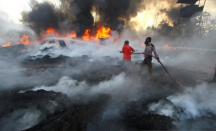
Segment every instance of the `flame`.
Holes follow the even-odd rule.
[[[163,45],[163,47],[169,47],[168,43],[167,45]]]
[[[176,50],[178,48],[174,48],[171,50]]]
[[[163,45],[164,49],[164,50],[168,50],[168,49],[170,45],[168,43],[167,45]]]
[[[97,30],[96,39],[101,38],[110,38],[110,34],[111,30],[108,26],[108,28],[101,26],[96,26],[100,29]]]
[[[55,28],[54,30],[52,27],[50,27],[46,30],[46,34],[50,34],[51,33],[56,34]]]
[[[15,43],[17,44],[11,44],[11,42],[7,42],[7,44],[1,46],[3,47],[7,47],[16,45],[21,43],[25,45],[30,45],[31,41],[29,41],[29,36],[27,35],[21,35],[20,41],[18,42]]]
[[[11,42],[9,42],[6,44],[1,46],[3,47],[7,47],[11,46]]]
[[[83,37],[82,35],[83,40],[88,41],[89,41],[90,37],[89,31],[90,33],[91,30],[90,29],[86,29],[86,32],[85,30]]]
[[[25,45],[29,45],[29,36],[25,35],[22,35],[20,41],[21,43]]]
[[[77,36],[76,32],[73,31],[69,33],[69,32],[62,34],[61,33],[56,31],[54,28],[50,27],[46,30],[45,34],[42,36],[42,42],[43,40],[43,39],[49,36],[50,37],[51,36],[55,36],[65,38],[67,37],[72,38],[76,38],[76,34]]]
[[[76,33],[72,31],[69,35],[69,38],[76,38]]]
[[[98,30],[97,28],[97,32],[95,36],[90,35],[91,30],[90,29],[86,29],[83,36],[82,37],[83,40],[88,41],[91,39],[98,40],[100,38],[110,38],[111,35],[110,34],[111,30],[108,26],[108,28],[101,26],[97,26]]]
[[[171,19],[167,16],[166,11],[170,11],[173,7],[177,7],[181,6],[174,1],[166,0],[152,0],[150,1],[144,1],[140,4],[143,5],[149,5],[144,9],[137,13],[137,16],[131,18],[128,24],[133,28],[131,29],[138,31],[142,30],[146,30],[149,27],[155,27],[157,28],[161,22],[165,22],[169,24],[171,26],[173,26],[173,23]],[[153,7],[155,8],[152,8]]]

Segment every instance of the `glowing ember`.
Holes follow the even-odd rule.
[[[101,38],[110,38],[110,34],[111,30],[110,28],[106,28],[102,26],[96,26],[100,29],[97,30],[96,39]]]
[[[7,47],[11,46],[11,42],[9,42],[6,44],[1,46],[3,47]]]
[[[167,45],[163,45],[164,49],[167,50],[168,50],[169,46],[168,43]]]
[[[168,43],[167,45],[163,45],[163,47],[169,47]]]

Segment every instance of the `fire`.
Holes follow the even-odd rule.
[[[137,16],[131,18],[128,24],[133,28],[131,29],[137,30],[135,31],[145,30],[149,27],[155,27],[157,28],[161,22],[165,22],[169,24],[171,26],[173,26],[172,20],[166,15],[166,12],[167,11],[170,11],[173,6],[175,7],[179,7],[181,5],[177,4],[176,5],[176,1],[168,0],[152,0],[148,1],[144,1],[140,4],[147,5],[149,6],[145,6],[146,8],[137,13]],[[160,10],[167,10],[163,12]],[[153,7],[155,8],[152,8]]]
[[[110,34],[111,30],[108,26],[108,28],[101,26],[96,26],[100,29],[97,30],[96,39],[101,38],[110,38]]]
[[[84,32],[84,35],[82,36],[83,40],[88,41],[89,41],[90,37],[89,31],[90,32],[92,30],[88,29]]]
[[[82,37],[83,40],[88,41],[91,39],[98,40],[100,38],[110,38],[110,34],[111,30],[108,26],[108,28],[101,26],[97,26],[98,30],[97,28],[97,32],[95,36],[90,35],[91,30],[90,29],[86,29],[83,36]]]
[[[51,33],[55,34],[56,33],[55,29],[54,29],[51,27],[50,27],[46,30],[46,34],[50,34]]]
[[[65,38],[67,37],[72,38],[76,38],[76,32],[73,31],[69,33],[69,32],[62,34],[54,29],[55,28],[49,27],[46,31],[42,38],[42,42],[43,40],[43,39],[49,36],[55,36]]]
[[[29,45],[29,36],[25,35],[22,35],[20,41],[21,43],[25,45]]]
[[[76,38],[76,33],[72,31],[69,35],[69,38]]]
[[[11,42],[9,42],[6,44],[1,46],[3,47],[7,47],[11,46]]]
[[[176,50],[178,48],[173,48],[173,50]]]
[[[11,44],[11,42],[7,42],[7,44],[3,45],[2,46],[2,47],[6,47],[13,46],[19,44],[29,45],[31,42],[30,40],[29,42],[29,36],[25,35],[21,35],[20,41],[18,42],[15,43],[17,44]]]
[[[164,49],[167,50],[168,50],[169,46],[169,44],[165,45],[163,45]]]

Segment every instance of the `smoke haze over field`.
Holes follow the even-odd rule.
[[[189,19],[185,20],[183,24],[177,22],[180,11],[180,5],[174,0],[76,0],[60,0],[62,5],[58,6],[50,2],[31,2],[32,10],[28,11],[22,13],[22,21],[24,25],[18,25],[8,19],[7,14],[0,12],[0,29],[0,45],[4,45],[8,42],[15,43],[19,40],[22,34],[28,35],[32,43],[22,49],[17,45],[4,48],[0,46],[0,91],[11,91],[14,89],[20,89],[20,94],[30,90],[37,91],[41,90],[59,92],[67,95],[73,103],[88,102],[95,96],[99,94],[107,94],[111,96],[111,99],[102,112],[104,119],[112,117],[120,119],[123,112],[127,110],[129,104],[134,102],[136,106],[132,105],[134,113],[137,110],[145,114],[154,112],[155,114],[164,115],[172,118],[177,128],[182,130],[181,125],[185,129],[206,129],[209,125],[204,122],[205,120],[210,123],[216,123],[213,117],[216,116],[214,100],[216,95],[215,84],[207,84],[205,81],[212,79],[216,53],[215,22],[208,13],[203,13],[203,20],[200,25],[196,16],[193,16]],[[153,60],[153,77],[156,78],[152,81],[147,81],[148,73],[147,68],[141,69],[140,65],[144,58],[143,55],[132,55],[133,68],[132,75],[127,74],[120,63],[123,55],[117,52],[121,50],[125,40],[129,40],[131,46],[138,52],[144,52],[143,44],[147,36],[152,36],[152,42],[155,46],[161,61],[173,76],[184,85],[186,85],[186,89],[180,88],[169,77],[156,60]],[[39,109],[31,108],[15,110],[6,117],[0,119],[0,123],[6,125],[3,130],[26,129],[40,122],[42,113]],[[110,38],[99,40],[91,39],[85,42],[82,37],[86,29],[95,29],[97,24],[111,28]],[[58,35],[69,31],[75,31],[77,34],[76,40]],[[45,39],[46,31],[50,26],[60,33],[51,35],[53,36]],[[64,40],[68,47],[62,49],[57,41],[51,42],[43,40]],[[194,120],[193,127],[186,123],[190,120]],[[142,108],[147,102],[149,107]],[[212,5],[216,6],[216,2],[211,1]],[[167,48],[163,45],[168,45],[173,48]],[[18,119],[18,113],[22,116]],[[209,126],[215,129],[214,125]],[[55,108],[55,100],[53,106]],[[40,44],[44,41],[43,45]]]

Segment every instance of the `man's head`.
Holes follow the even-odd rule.
[[[128,45],[129,43],[129,41],[127,39],[124,43],[124,45]]]
[[[150,41],[151,43],[151,37],[147,37],[145,41],[146,46]]]

